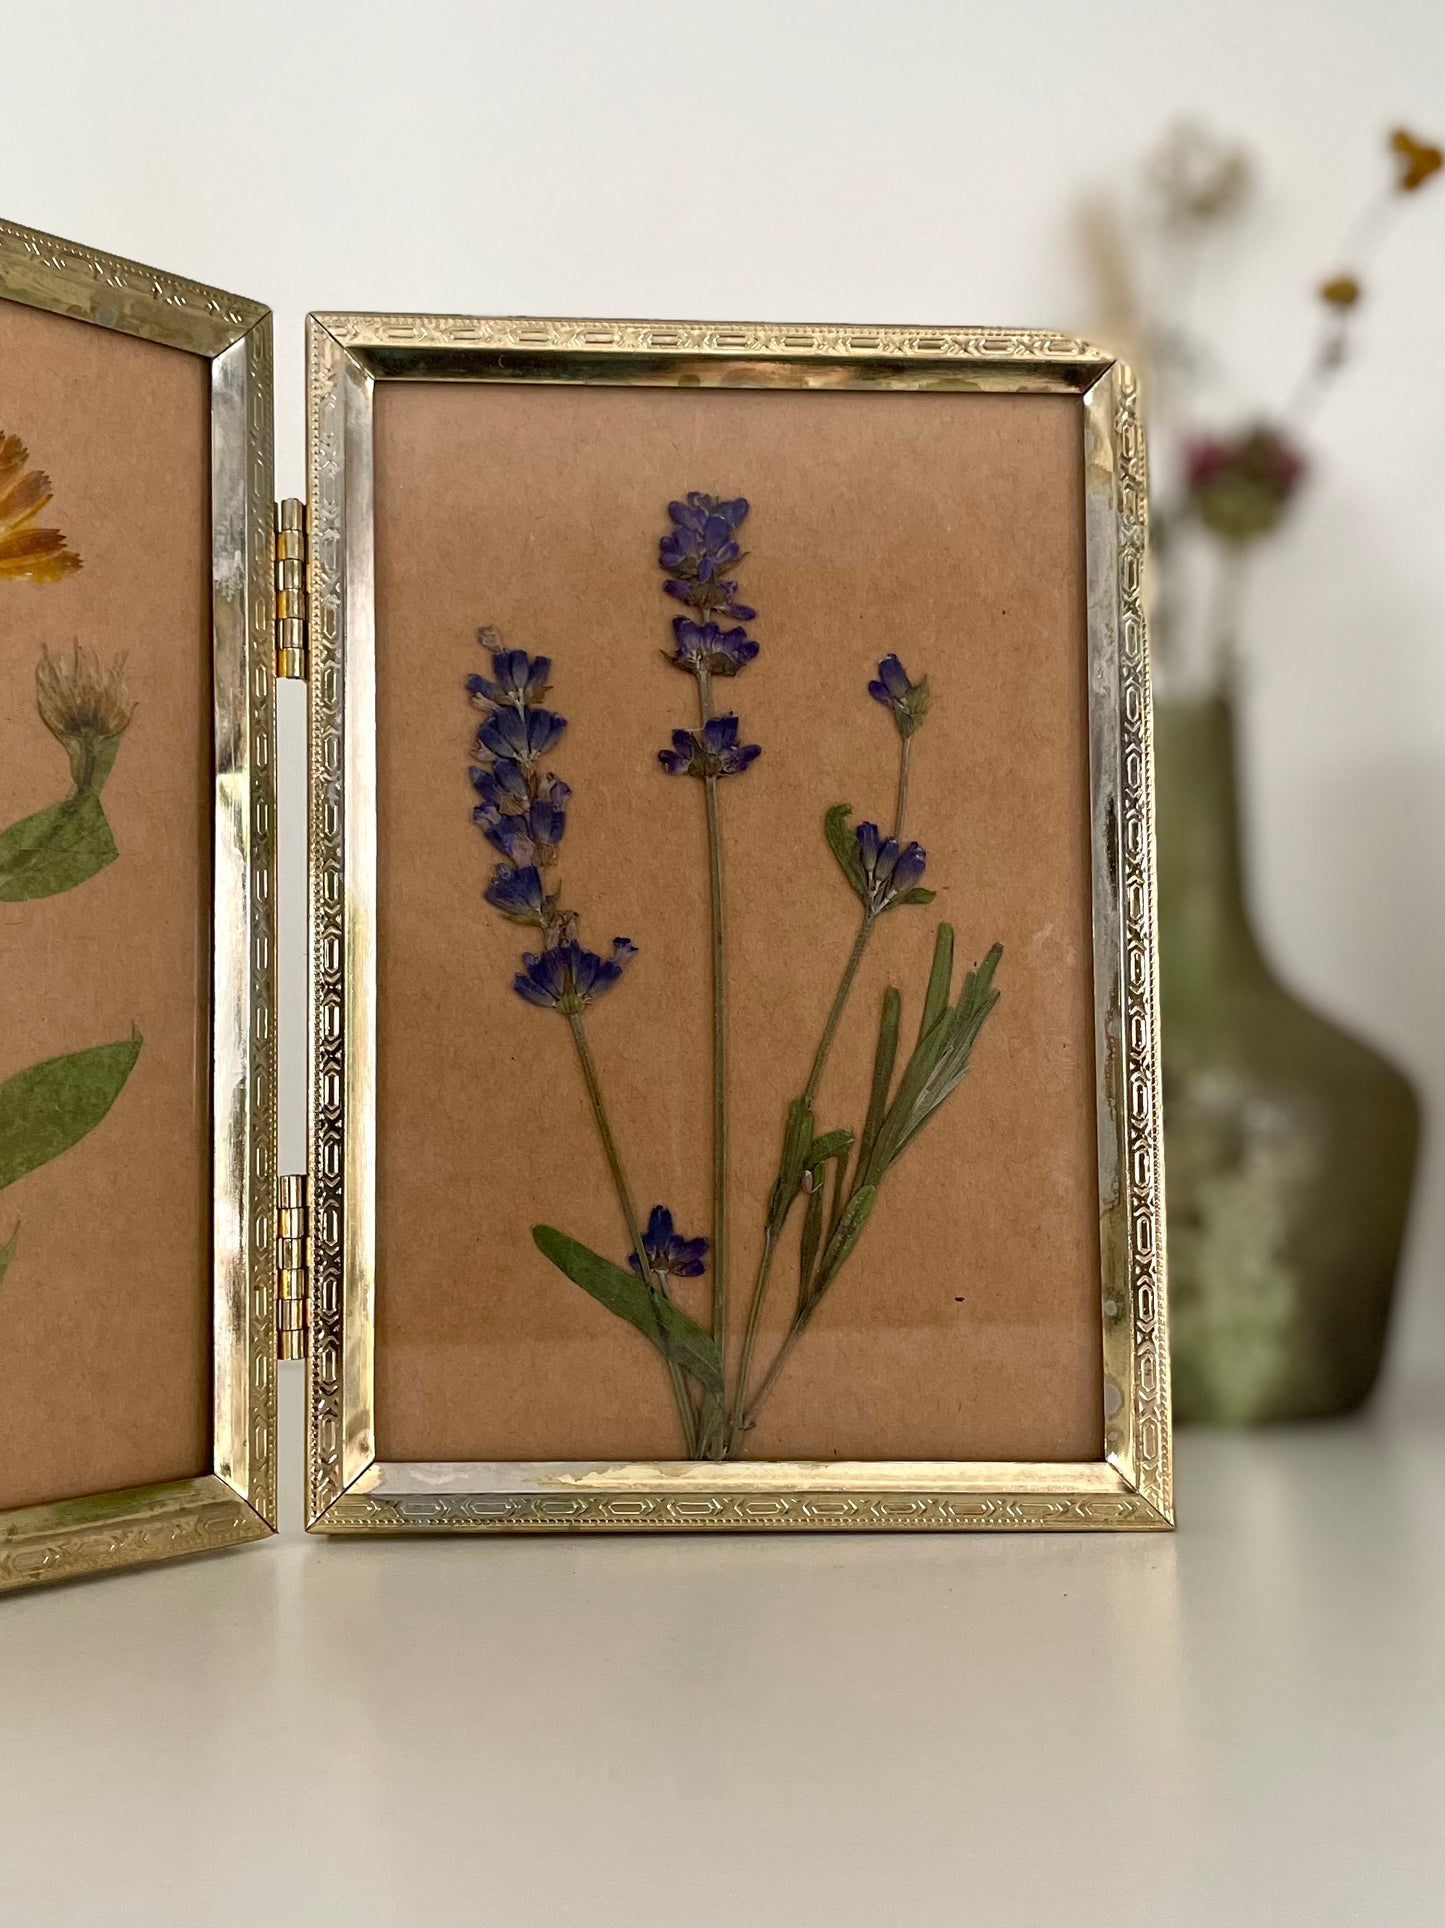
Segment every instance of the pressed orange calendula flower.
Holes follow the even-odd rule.
[[[51,500],[50,477],[39,471],[26,469],[29,458],[27,446],[15,435],[0,433],[0,579],[25,579],[41,582],[58,581],[82,567],[80,557],[66,546],[64,536],[56,529],[35,527],[35,518]]]
[[[1419,141],[1404,129],[1395,129],[1390,136],[1390,147],[1397,160],[1397,186],[1401,192],[1415,192],[1445,164],[1445,156],[1439,146]]]

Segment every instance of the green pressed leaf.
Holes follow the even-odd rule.
[[[838,1128],[814,1138],[806,1156],[807,1169],[815,1170],[824,1163],[851,1150],[854,1140],[853,1132],[847,1128]]]
[[[937,928],[934,953],[917,1037],[921,1040],[948,1010],[954,958],[954,932],[952,926],[942,921]]]
[[[947,1010],[920,1037],[867,1159],[860,1167],[860,1180],[876,1183],[967,1072],[972,1047],[999,994],[992,989],[993,976],[1002,955],[1002,947],[995,944],[977,969],[967,974],[957,1005]],[[937,979],[931,973],[929,996],[934,997]],[[935,973],[940,954],[935,946]]]
[[[82,884],[116,859],[118,852],[98,794],[90,789],[20,820],[0,834],[0,901],[29,901],[53,896]]]
[[[723,1393],[721,1369],[717,1349],[711,1337],[670,1300],[653,1297],[639,1275],[610,1261],[555,1228],[541,1224],[532,1228],[533,1241],[548,1260],[601,1304],[633,1325],[645,1338],[698,1382],[705,1394],[721,1400]],[[660,1318],[664,1334],[657,1330]]]
[[[834,1176],[832,1198],[827,1230],[827,1235],[830,1240],[835,1232],[843,1210],[847,1160],[840,1157],[834,1164]]]
[[[798,1308],[805,1308],[811,1295],[811,1286],[814,1265],[822,1239],[824,1213],[825,1187],[820,1179],[809,1193],[800,1246]]]
[[[952,1018],[946,1011],[944,1016],[916,1043],[870,1148],[866,1163],[860,1163],[859,1181],[876,1183],[896,1155],[898,1147],[923,1093],[946,1051]]]
[[[889,909],[901,905],[926,905],[934,901],[936,892],[923,887],[915,887],[893,899]]]
[[[897,988],[889,986],[884,997],[874,1063],[869,1103],[859,1149],[858,1172],[865,1171],[885,1115],[896,1058],[901,1017],[901,996]]]
[[[824,825],[826,839],[833,854],[850,886],[863,902],[867,901],[866,887],[859,856],[856,837],[848,825],[852,805],[844,803],[831,806],[825,814]]]
[[[783,1149],[778,1176],[770,1193],[768,1221],[774,1232],[779,1231],[800,1189],[814,1135],[814,1118],[811,1108],[805,1100],[797,1099],[790,1103],[785,1126]]]
[[[957,1005],[939,1029],[944,1033],[942,1052],[923,1085],[911,1096],[909,1110],[898,1115],[889,1144],[888,1160],[891,1164],[958,1085],[969,1070],[972,1051],[983,1026],[999,1000],[1000,993],[992,987],[993,976],[1002,955],[1002,946],[994,945],[978,969],[968,974]]]
[[[15,1229],[10,1238],[4,1246],[0,1248],[0,1284],[4,1281],[5,1274],[17,1251],[19,1236],[19,1225],[17,1221]]]
[[[855,1192],[844,1209],[820,1264],[814,1298],[818,1298],[832,1281],[856,1245],[866,1225],[877,1195],[877,1187],[865,1184]]]
[[[143,1044],[138,1032],[127,1039],[40,1062],[0,1083],[0,1190],[65,1152],[99,1124],[126,1083]]]

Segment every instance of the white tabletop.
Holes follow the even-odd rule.
[[[1182,1528],[1176,1536],[863,1537],[324,1543],[297,1534],[222,1556],[42,1590],[0,1602],[0,1924],[337,1924],[797,1928],[1009,1928],[1403,1925],[1445,1922],[1445,1430],[1431,1423],[1377,1422],[1249,1436],[1184,1435],[1177,1445]]]

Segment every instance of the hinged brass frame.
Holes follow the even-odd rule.
[[[274,632],[271,316],[260,304],[25,228],[0,222],[0,297],[207,358],[211,379],[211,533],[214,781],[211,1066],[213,1421],[209,1466],[190,1478],[0,1512],[0,1589],[254,1540],[275,1530],[276,1360],[274,906]]]
[[[306,505],[296,498],[285,498],[275,505],[275,589],[276,671],[277,677],[303,679],[307,676]]]
[[[308,1253],[309,1227],[308,1180],[305,1174],[284,1174],[277,1178],[277,1225],[276,1258],[278,1287],[277,1304],[277,1352],[279,1360],[299,1360],[305,1356],[307,1327],[306,1301],[309,1264]]]
[[[312,1228],[308,1378],[308,1526],[329,1533],[883,1528],[1162,1528],[1172,1524],[1171,1447],[1164,1267],[1149,668],[1141,592],[1146,514],[1145,456],[1133,378],[1126,366],[1082,341],[1047,333],[322,314],[309,320],[311,1094]],[[1079,1463],[387,1463],[377,1458],[375,1428],[377,861],[373,415],[374,384],[385,380],[474,381],[1053,393],[1074,397],[1081,411],[1085,515],[1103,1384],[1099,1458]]]

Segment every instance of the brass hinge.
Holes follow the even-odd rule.
[[[279,1359],[300,1359],[305,1356],[307,1332],[309,1189],[307,1175],[298,1173],[277,1176],[277,1347]]]
[[[307,636],[308,600],[306,584],[306,504],[297,498],[288,498],[275,505],[276,673],[278,678],[307,678]]]

